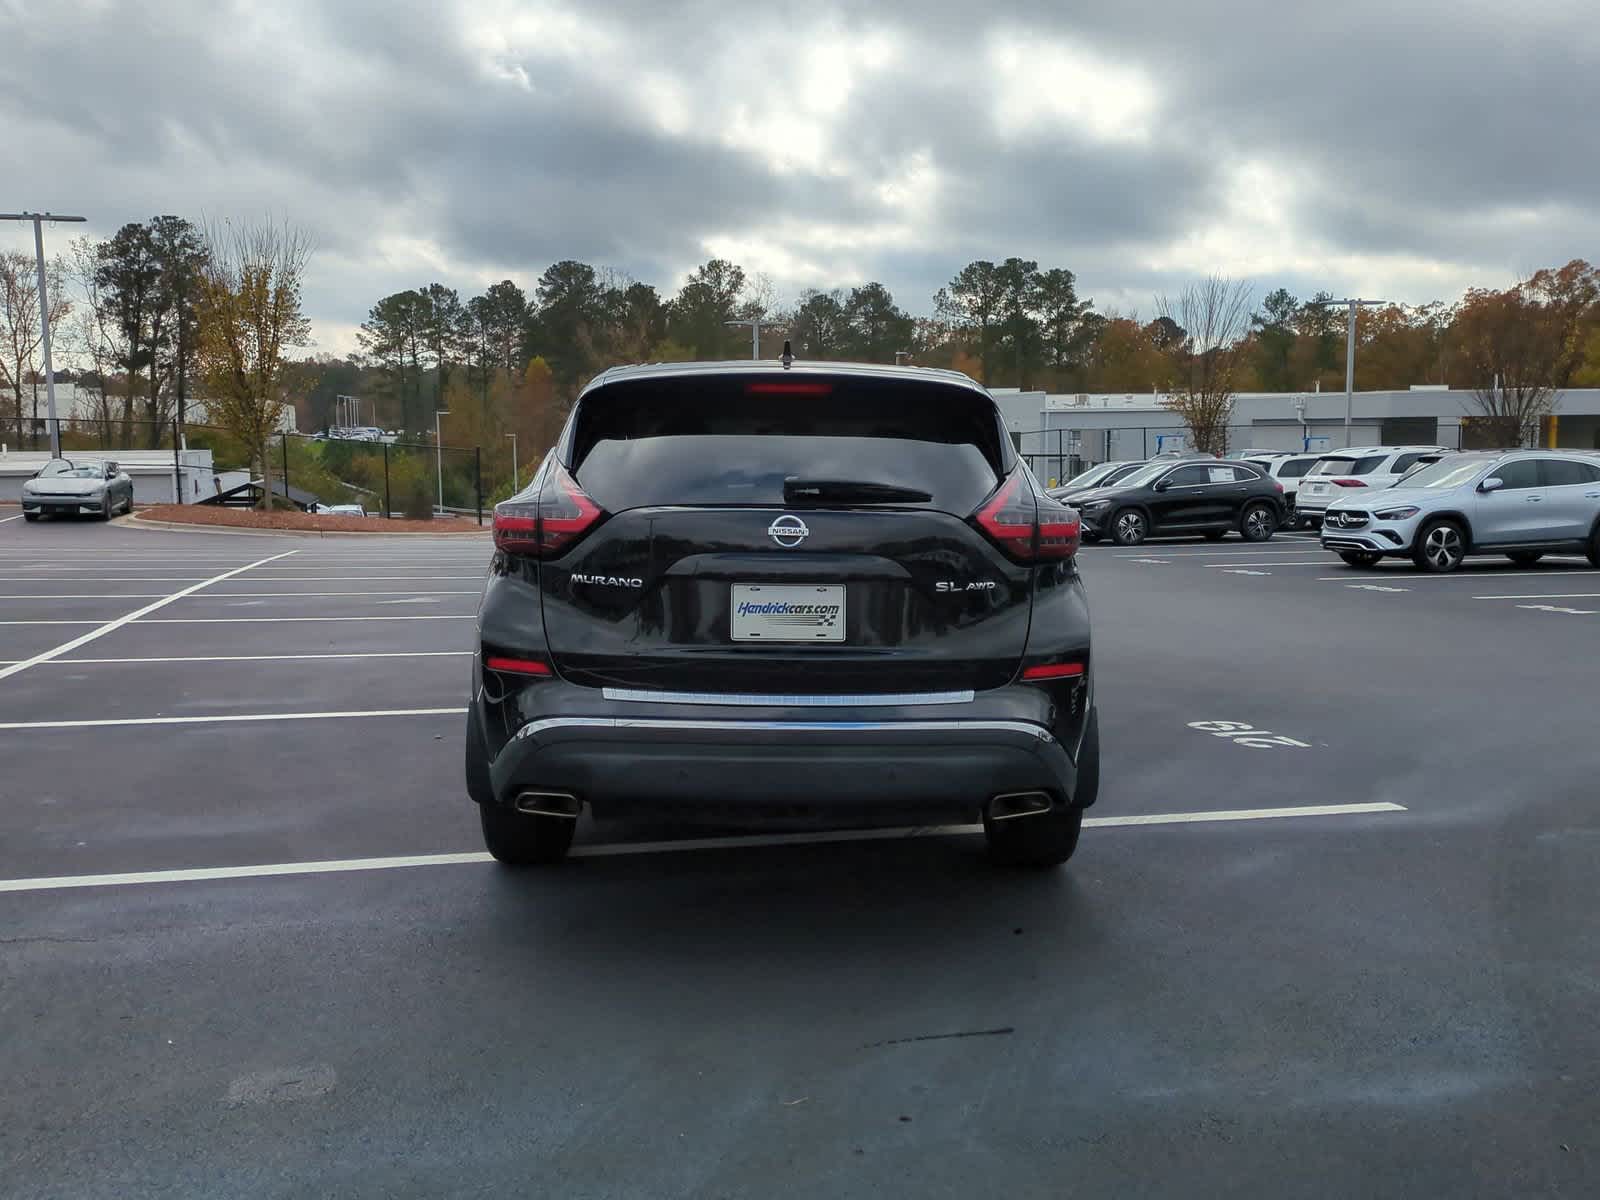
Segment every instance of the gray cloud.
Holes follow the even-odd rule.
[[[1152,293],[1213,269],[1300,291],[1358,289],[1416,302],[1594,253],[1600,214],[1600,31],[1586,5],[1547,2],[1526,11],[1470,0],[1357,1],[1316,11],[1249,0],[1080,8],[1041,1],[857,3],[783,12],[705,4],[543,4],[506,0],[131,4],[112,0],[0,0],[0,185],[15,205],[87,212],[97,235],[153,214],[286,216],[315,229],[321,248],[306,299],[326,343],[338,346],[382,293],[440,278],[469,292],[507,275],[529,287],[549,261],[578,256],[669,287],[699,260],[722,251],[771,276],[784,294],[881,277],[914,312],[967,259],[1017,254],[1077,270],[1086,295],[1148,312]]]

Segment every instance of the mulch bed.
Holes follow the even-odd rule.
[[[137,515],[141,522],[220,526],[295,531],[389,534],[394,533],[422,533],[442,535],[487,535],[490,531],[488,524],[480,527],[473,518],[441,518],[433,520],[366,518],[343,515],[313,514],[290,510],[263,511],[202,505],[159,505],[139,508]]]

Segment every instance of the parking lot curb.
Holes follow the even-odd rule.
[[[459,538],[488,537],[492,531],[487,526],[470,530],[429,532],[373,530],[369,531],[343,531],[304,529],[252,529],[220,525],[152,520],[131,514],[115,519],[110,523],[116,526],[154,532],[169,531],[255,537],[346,537],[433,538],[444,537]]]

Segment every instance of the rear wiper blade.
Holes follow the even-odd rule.
[[[784,480],[784,498],[786,503],[849,503],[862,504],[885,503],[926,503],[932,500],[931,493],[910,487],[869,481],[818,479],[789,477]]]

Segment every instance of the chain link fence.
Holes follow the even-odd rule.
[[[273,435],[266,448],[273,491],[279,500],[307,510],[318,505],[357,505],[370,515],[428,519],[437,515],[468,516],[481,524],[493,503],[514,491],[510,449],[450,446],[385,438],[364,440],[283,433]],[[58,432],[60,453],[128,458],[130,453],[171,453],[173,472],[193,476],[193,461],[180,462],[179,450],[210,450],[212,457],[212,486],[185,495],[185,502],[216,501],[226,493],[230,502],[247,503],[262,474],[244,443],[224,429],[207,424],[141,420],[62,418],[25,422],[0,434],[0,447],[46,454],[54,449],[52,434]]]

